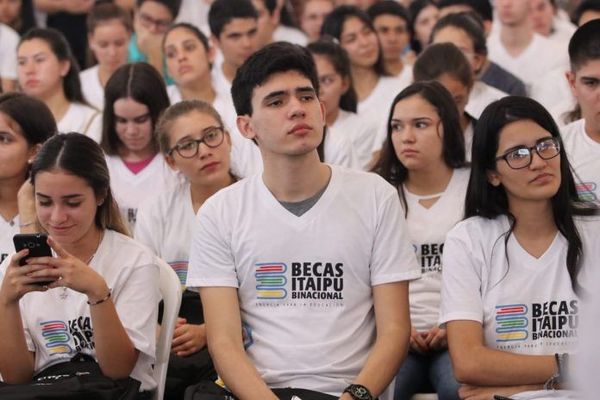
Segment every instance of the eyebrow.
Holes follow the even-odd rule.
[[[311,86],[307,86],[305,87],[299,87],[294,89],[293,91],[295,94],[299,94],[306,93],[316,94],[316,93],[315,89]],[[283,90],[279,91],[275,91],[268,94],[263,98],[263,101],[267,101],[270,99],[284,95],[290,94],[289,93],[289,91]]]
[[[136,119],[148,116],[150,116],[150,112],[147,112],[147,113],[136,116],[129,118],[124,117],[119,115],[115,113],[115,118],[117,118],[125,120]]]
[[[433,121],[434,119],[430,117],[422,116],[418,116],[420,117],[410,118],[405,120],[396,118],[392,118],[391,121],[392,122],[397,121],[395,122],[413,121],[419,121],[424,120]]]
[[[60,197],[63,199],[70,199],[85,196],[82,194],[70,194],[72,195],[67,195]],[[39,192],[35,192],[37,196],[50,199],[52,197]]]
[[[217,125],[213,125],[215,126],[209,126],[201,130],[200,133],[202,133],[202,136],[206,135],[209,131],[217,129],[223,129],[223,128]],[[179,139],[176,143],[177,144],[181,143],[183,141],[191,139],[194,140],[196,139],[191,136],[195,133],[191,133],[186,135]]]

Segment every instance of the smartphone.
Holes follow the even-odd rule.
[[[13,240],[16,251],[18,252],[26,248],[29,249],[29,254],[20,260],[19,265],[26,265],[26,260],[31,257],[39,257],[52,256],[52,252],[50,247],[47,242],[48,236],[42,233],[37,233],[35,234],[18,234],[14,235]]]

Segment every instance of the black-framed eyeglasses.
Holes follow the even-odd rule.
[[[200,144],[203,143],[210,148],[215,148],[221,145],[224,140],[224,128],[215,126],[204,129],[202,138],[198,139],[184,139],[170,149],[167,154],[170,155],[175,151],[183,158],[191,158],[197,155]]]
[[[512,149],[500,156],[496,157],[496,161],[505,160],[511,169],[520,169],[528,167],[532,162],[534,149],[538,156],[544,160],[549,160],[559,155],[561,146],[559,138],[555,137],[546,137],[548,138],[543,138],[537,141],[535,145],[531,147],[524,146],[520,146]]]

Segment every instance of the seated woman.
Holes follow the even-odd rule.
[[[109,3],[99,3],[92,8],[87,17],[86,21],[89,47],[95,59],[97,64],[82,71],[80,75],[82,90],[86,100],[93,106],[101,111],[104,107],[104,89],[109,78],[118,68],[127,62],[128,52],[128,45],[133,29],[130,15],[122,8],[115,4]]]
[[[397,188],[406,214],[408,231],[420,265],[422,276],[409,284],[411,319],[412,324],[409,353],[396,376],[395,399],[402,400],[411,398],[413,394],[433,390],[441,400],[458,399],[458,383],[454,377],[447,347],[446,331],[438,325],[441,293],[442,265],[441,260],[446,234],[462,218],[469,171],[463,167],[465,163],[463,139],[459,123],[459,117],[451,96],[442,85],[434,81],[414,83],[401,92],[394,100],[388,126],[388,135],[379,161],[375,171]]]
[[[48,243],[55,252],[55,257],[30,257],[24,266],[19,266],[19,261],[28,255],[28,249],[23,250],[6,259],[1,266],[4,276],[0,290],[0,373],[6,383],[22,383],[30,381],[33,375],[56,363],[68,361],[77,353],[88,354],[96,359],[103,374],[114,379],[133,377],[141,382],[141,390],[146,393],[157,387],[152,375],[152,365],[154,361],[158,292],[158,268],[154,256],[144,247],[123,234],[126,230],[111,192],[108,171],[102,151],[94,141],[81,134],[71,133],[52,137],[41,148],[32,165],[31,178],[35,192],[35,210],[40,227],[49,234]],[[47,333],[50,328],[64,339],[56,343]]]
[[[156,131],[161,150],[168,164],[185,177],[175,188],[165,191],[155,198],[142,204],[138,211],[134,238],[147,246],[157,255],[169,263],[185,285],[193,225],[197,211],[207,198],[237,180],[230,172],[230,159],[231,141],[220,116],[212,106],[199,100],[191,100],[178,103],[168,108],[160,119]],[[206,346],[206,335],[199,293],[186,290],[183,295],[178,321],[172,343],[172,353],[167,377],[166,398],[181,398],[186,387],[201,380],[215,379],[216,374]]]
[[[551,116],[539,103],[525,97],[506,97],[489,105],[481,116],[474,135],[472,167],[465,205],[465,219],[449,232],[445,241],[441,322],[446,324],[450,352],[456,378],[465,385],[460,389],[461,397],[491,398],[495,395],[508,396],[526,390],[558,387],[564,377],[568,353],[573,351],[577,343],[581,286],[589,283],[589,272],[597,267],[597,261],[600,256],[600,219],[594,216],[596,209],[583,207],[578,197],[567,156],[562,146],[558,129]]]
[[[306,46],[312,56],[316,66],[319,79],[319,99],[324,103],[326,113],[325,117],[327,126],[322,144],[318,148],[324,162],[352,168],[358,168],[355,151],[355,145],[353,141],[357,142],[356,147],[360,146],[360,141],[370,134],[371,125],[362,123],[356,113],[357,107],[357,97],[352,84],[352,78],[350,72],[350,63],[346,51],[329,39],[321,39]]]
[[[28,178],[30,166],[41,145],[50,137],[56,133],[56,124],[50,110],[41,101],[21,93],[12,92],[0,96],[0,263],[14,250],[12,242],[13,235],[19,233],[21,229],[35,228],[35,214],[24,215],[19,213],[18,200],[18,193]]]
[[[106,104],[103,113],[103,131],[101,145],[106,154],[106,158],[111,178],[111,187],[123,216],[132,232],[135,224],[137,208],[139,204],[150,196],[162,192],[177,181],[176,175],[159,153],[159,145],[153,132],[159,116],[170,105],[162,76],[149,64],[140,62],[122,66],[113,74],[107,83],[105,91]]]
[[[414,65],[413,72],[415,82],[433,80],[435,80],[442,84],[451,94],[458,109],[460,125],[464,136],[465,152],[468,162],[471,158],[471,146],[476,119],[465,110],[473,87],[475,78],[470,65],[463,53],[453,43],[437,43],[429,46],[423,51],[417,59]],[[439,61],[444,59],[444,63]]]
[[[66,39],[59,31],[49,28],[34,28],[22,36],[17,52],[19,84],[23,92],[44,102],[50,109],[57,123],[59,134],[74,131],[87,135],[96,141],[100,140],[102,120],[99,111],[89,106],[84,99],[79,78],[79,68]]]

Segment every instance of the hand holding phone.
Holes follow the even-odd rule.
[[[42,233],[37,233],[35,234],[17,234],[13,236],[13,240],[16,251],[18,252],[24,249],[28,249],[29,253],[24,257],[19,260],[19,265],[22,266],[26,265],[27,258],[36,257],[53,257],[52,251],[47,242],[48,236]],[[37,285],[44,286],[54,282],[54,280],[50,280],[46,281],[38,282]]]

